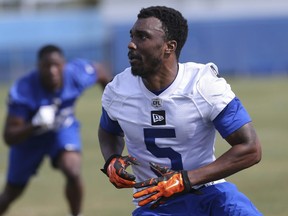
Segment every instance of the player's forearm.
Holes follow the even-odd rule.
[[[202,184],[228,177],[229,176],[242,170],[252,166],[257,163],[261,160],[261,145],[256,133],[251,123],[248,123],[243,126],[228,136],[226,140],[231,146],[231,148],[223,154],[212,163],[206,166],[204,166],[196,170],[191,171],[190,170],[188,174],[191,181],[192,185]]]
[[[192,185],[198,185],[203,184],[221,179],[226,178],[234,174],[255,164],[259,162],[259,154],[258,149],[255,145],[255,148],[246,148],[240,145],[233,147],[212,163],[195,170],[188,171],[189,178]]]
[[[36,127],[31,124],[27,124],[19,126],[14,126],[8,127],[4,130],[3,137],[6,144],[10,146],[13,145],[20,143],[24,141],[34,134],[34,132],[40,127]]]
[[[124,141],[123,137],[117,136],[109,133],[102,129],[99,125],[98,136],[101,152],[105,160],[106,161],[111,155],[116,154],[121,155],[123,151],[124,147]]]

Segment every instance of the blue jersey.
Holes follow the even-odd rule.
[[[97,79],[97,73],[89,62],[81,59],[78,59],[66,64],[63,74],[64,77],[63,82],[63,86],[58,92],[50,92],[43,88],[40,82],[39,72],[37,70],[33,71],[16,82],[12,87],[9,93],[8,104],[8,111],[10,116],[16,116],[24,118],[28,123],[35,114],[40,106],[55,104],[58,109],[55,121],[59,123],[58,128],[67,127],[77,122],[74,112],[74,106],[76,101],[85,89],[95,84]]]
[[[56,130],[38,135],[32,136],[17,145],[12,145],[10,149],[8,173],[7,177],[10,184],[19,185],[25,185],[31,176],[37,173],[40,164],[46,155],[52,159],[52,164],[54,165],[59,154],[63,151],[81,151],[81,139],[79,125],[74,113],[74,106],[77,100],[86,89],[94,85],[97,80],[97,73],[91,63],[85,60],[77,59],[66,64],[63,74],[63,86],[58,92],[49,92],[44,89],[40,82],[39,71],[35,70],[18,80],[10,89],[8,103],[8,115],[22,118],[29,123],[41,105],[56,105],[58,109],[56,113]]]

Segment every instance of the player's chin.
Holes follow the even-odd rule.
[[[135,76],[145,77],[144,76],[145,74],[143,68],[138,66],[132,65],[131,66],[131,73]]]

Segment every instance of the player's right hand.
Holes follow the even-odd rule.
[[[135,181],[135,176],[127,172],[126,169],[129,165],[139,165],[137,159],[129,155],[128,156],[112,155],[106,162],[103,169],[101,169],[102,172],[106,174],[109,178],[110,182],[117,188],[132,188],[136,182]]]

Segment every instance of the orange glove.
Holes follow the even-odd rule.
[[[110,182],[117,188],[130,188],[134,186],[135,182],[135,176],[127,172],[126,169],[129,165],[139,165],[136,158],[132,157],[129,154],[128,156],[112,155],[106,162],[103,169],[101,169],[102,172],[106,174],[109,178]]]
[[[138,202],[138,206],[143,206],[151,202],[155,202],[151,206],[151,208],[155,208],[164,203],[168,198],[185,193],[192,192],[195,190],[191,188],[191,184],[188,177],[187,171],[174,171],[166,167],[161,166],[151,162],[150,167],[163,176],[156,178],[152,178],[141,182],[137,182],[133,187],[138,188],[149,187],[145,189],[134,193],[133,198],[140,198],[146,196],[148,196]]]

